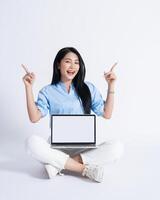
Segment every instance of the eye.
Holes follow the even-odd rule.
[[[70,63],[70,61],[65,61],[65,63]]]
[[[75,62],[75,64],[79,65],[79,62]]]

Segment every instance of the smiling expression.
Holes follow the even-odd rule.
[[[77,55],[75,53],[69,52],[69,54],[68,52],[60,62],[60,64],[58,68],[59,68],[61,75],[61,81],[65,82],[68,81],[72,81],[78,72],[80,67],[79,63],[79,59]]]

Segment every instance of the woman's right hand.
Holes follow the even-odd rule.
[[[32,73],[26,73],[24,77],[23,76],[23,81],[26,87],[32,87],[35,80],[35,75],[32,71]]]

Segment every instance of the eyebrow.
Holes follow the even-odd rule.
[[[67,60],[73,60],[69,58],[65,58],[65,60],[69,59]],[[75,59],[75,61],[79,61],[79,59]]]

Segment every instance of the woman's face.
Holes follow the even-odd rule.
[[[74,53],[70,52],[69,53],[68,52],[60,62],[60,66],[59,67],[61,75],[61,81],[65,82],[68,81],[72,81],[78,72],[80,67],[79,62],[78,56]]]

